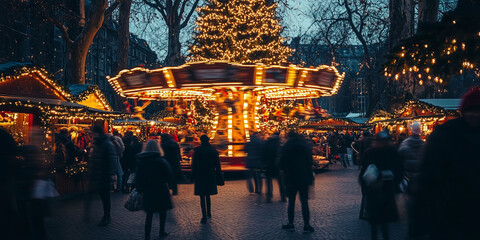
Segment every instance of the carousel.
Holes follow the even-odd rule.
[[[167,67],[151,70],[139,67],[127,70],[123,70],[116,76],[107,79],[118,94],[126,98],[149,101],[153,100],[175,102],[182,104],[187,114],[194,110],[196,103],[201,102],[205,106],[212,106],[211,114],[205,114],[201,120],[210,123],[209,131],[201,130],[208,134],[220,153],[221,161],[234,170],[242,170],[244,156],[243,145],[250,140],[250,133],[262,130],[263,115],[262,107],[267,102],[281,102],[288,103],[302,99],[312,99],[336,94],[340,87],[344,77],[334,66],[321,65],[315,68],[303,68],[292,65],[288,66],[268,66],[261,64],[250,65],[233,63],[221,61],[213,62],[196,62],[174,67]],[[296,105],[302,108],[307,106]]]

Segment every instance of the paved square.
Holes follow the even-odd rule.
[[[332,169],[316,174],[314,199],[310,199],[311,224],[315,229],[314,233],[304,235],[300,204],[297,200],[295,220],[296,232],[288,232],[281,229],[281,225],[287,222],[286,203],[280,202],[277,186],[275,181],[273,203],[265,203],[265,197],[251,196],[247,190],[245,180],[235,180],[227,181],[225,186],[219,187],[219,194],[212,197],[212,213],[213,217],[206,225],[200,224],[201,215],[199,197],[193,195],[193,184],[185,184],[179,185],[179,195],[173,197],[175,206],[167,215],[166,231],[171,234],[165,239],[339,239],[354,240],[370,239],[369,223],[358,219],[361,195],[357,179],[358,172],[356,166],[345,169],[334,166]],[[49,240],[112,239],[118,240],[143,239],[145,215],[144,211],[136,212],[130,212],[122,206],[129,195],[118,193],[112,193],[112,223],[106,227],[95,226],[101,217],[102,210],[99,198],[95,199],[92,206],[92,222],[85,223],[83,216],[83,201],[79,199],[71,199],[54,203],[52,207],[53,216],[46,219]],[[402,223],[391,224],[391,239],[406,240],[406,225]],[[152,232],[152,239],[158,239],[158,216],[154,216]]]

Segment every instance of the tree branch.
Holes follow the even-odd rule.
[[[193,13],[197,7],[199,0],[195,0],[195,1],[183,23],[181,23],[180,28],[181,29],[186,27]]]
[[[104,14],[105,19],[109,19],[111,16],[113,12],[119,5],[122,0],[116,0],[111,6],[107,8]]]
[[[361,43],[364,49],[365,58],[369,60],[370,56],[367,44],[364,38],[357,28],[356,28],[352,18],[352,11],[349,5],[348,0],[344,0],[346,11],[347,9],[348,18],[348,22],[351,27],[357,38]]]
[[[103,24],[104,20],[105,13],[108,6],[108,0],[96,0],[94,4],[94,8],[90,18],[85,27],[78,37],[77,42],[78,40],[78,47],[82,49],[88,49],[96,34]]]
[[[64,37],[67,44],[67,46],[68,46],[73,43],[73,42],[70,37],[68,32],[68,28],[65,25],[54,19],[50,16],[46,16],[46,20],[51,23],[55,25],[61,32],[63,37]]]
[[[165,6],[164,6],[156,0],[155,1],[155,3],[151,2],[147,0],[143,0],[144,3],[149,6],[157,10],[162,16],[165,21],[167,21],[166,11]]]

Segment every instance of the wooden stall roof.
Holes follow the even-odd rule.
[[[49,75],[45,70],[37,68],[30,68],[13,65],[18,68],[14,70],[9,67],[1,67],[6,64],[0,64],[1,73],[0,82],[0,106],[4,109],[11,111],[15,111],[15,109],[25,109],[38,112],[44,115],[54,116],[62,118],[72,117],[91,118],[106,118],[110,119],[117,118],[124,118],[124,114],[117,112],[113,112],[102,92],[95,86],[92,87],[88,86],[86,90],[74,97],[70,91],[48,76]],[[88,99],[92,93],[98,98],[102,106],[100,109],[97,105],[91,106],[82,104],[82,101]]]
[[[77,103],[88,107],[105,111],[113,111],[113,109],[109,103],[106,97],[97,85],[85,84],[74,84],[70,86],[69,85],[69,89],[72,95],[73,95],[72,100]]]

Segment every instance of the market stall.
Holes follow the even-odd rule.
[[[42,146],[50,158],[46,159],[55,175],[58,189],[60,193],[65,193],[83,190],[85,181],[83,180],[86,170],[86,164],[85,153],[90,139],[84,130],[96,124],[108,126],[109,121],[124,115],[118,113],[92,108],[88,106],[76,103],[78,99],[62,86],[50,78],[45,70],[34,68],[21,68],[7,75],[2,75],[0,82],[0,126],[10,132],[19,145],[34,144],[32,136],[40,131],[43,135]],[[75,160],[70,162],[54,161],[57,142],[56,136],[61,129],[66,129],[67,133],[78,149],[79,154],[75,156]],[[71,178],[75,179],[74,184],[71,183]]]
[[[314,157],[313,157],[316,168],[323,168],[328,167],[330,151],[330,147],[327,142],[327,136],[334,132],[353,132],[366,130],[369,127],[363,124],[357,123],[347,118],[326,118],[317,120],[309,121],[303,121],[299,126],[299,131],[306,135],[311,135],[315,136],[312,140],[316,143],[313,147],[314,153]]]
[[[372,126],[374,134],[386,129],[395,137],[402,133],[409,135],[409,127],[413,122],[417,122],[421,123],[423,133],[422,138],[428,137],[434,129],[437,126],[451,119],[458,117],[459,113],[458,109],[461,101],[460,99],[420,99],[407,101],[391,113],[381,110],[376,111],[369,119],[366,123]]]

